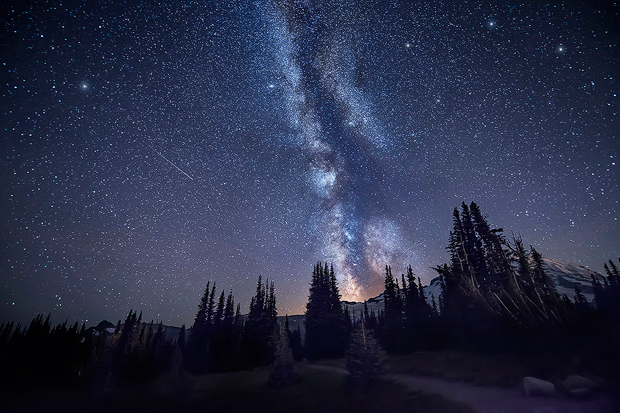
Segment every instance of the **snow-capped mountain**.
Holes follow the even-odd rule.
[[[370,298],[366,301],[369,312],[374,311],[376,315],[379,310],[383,310],[384,306],[384,293],[382,293],[375,298]],[[352,316],[359,317],[360,314],[363,314],[364,306],[364,302],[360,302],[342,301],[343,306],[347,306],[351,315]]]
[[[572,264],[550,259],[543,259],[545,270],[552,280],[556,288],[556,291],[561,295],[565,294],[573,301],[575,293],[574,288],[579,287],[586,298],[591,302],[594,298],[591,282],[593,276],[602,282],[604,276],[581,265]]]
[[[588,301],[592,301],[594,297],[591,281],[592,276],[602,281],[602,275],[583,266],[544,258],[544,267],[554,284],[559,295],[566,295],[574,301],[575,287],[579,288]],[[425,296],[430,304],[433,295],[437,302],[441,291],[439,277],[435,277],[428,286],[424,286]],[[367,304],[369,311],[374,310],[376,314],[379,310],[384,308],[383,293],[375,297],[367,300]],[[363,303],[345,301],[343,304],[348,306],[350,313],[360,314],[363,310]]]

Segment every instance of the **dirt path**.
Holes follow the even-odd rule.
[[[588,399],[580,400],[575,400],[559,397],[555,398],[545,397],[528,397],[518,388],[506,388],[475,386],[461,382],[453,382],[438,378],[425,377],[403,374],[390,374],[386,376],[406,385],[410,388],[441,394],[451,399],[468,405],[478,412],[483,413],[606,413],[617,412],[610,396],[604,394],[600,394]]]
[[[609,395],[599,394],[591,398],[580,400],[575,400],[559,397],[555,398],[543,397],[527,397],[521,389],[477,386],[462,382],[450,381],[444,379],[404,374],[390,373],[385,376],[405,385],[412,390],[420,390],[440,394],[450,399],[467,405],[480,413],[609,413],[618,412],[617,405]],[[322,365],[310,365],[315,368],[349,374],[346,370],[341,368]]]

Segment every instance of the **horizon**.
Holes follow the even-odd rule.
[[[68,316],[65,321],[68,325],[72,325],[77,322],[81,325],[83,324],[88,328],[93,328],[104,322],[108,322],[116,326],[114,322],[105,317],[99,321],[95,320],[83,320],[74,319],[69,322]],[[548,269],[550,268],[548,261],[552,261],[556,264],[572,266],[579,268],[584,269],[602,277],[601,273],[581,265],[543,258]],[[353,301],[341,300],[341,303],[346,306],[357,305],[362,304],[370,300],[379,298],[383,295],[385,291],[381,291],[378,295],[367,298],[361,301]],[[62,321],[55,323],[51,317],[51,313],[39,313],[34,315],[32,319],[22,323],[20,323],[22,328],[27,326],[32,320],[38,316],[47,317],[49,314],[52,327],[53,326],[62,324]],[[302,313],[282,313],[278,310],[277,314],[277,318],[305,316],[305,308]],[[192,322],[188,323],[174,324],[168,324],[164,323],[164,326],[178,328],[185,324],[187,329],[191,329]],[[427,284],[423,284],[423,288],[431,287],[432,283],[440,278],[438,275]],[[150,320],[144,319],[141,321],[145,324],[152,322],[156,324],[164,320]],[[592,301],[593,293],[582,291],[586,297],[590,297],[589,301]],[[116,321],[124,325],[123,320],[126,315],[121,313],[121,317]],[[131,308],[126,312],[134,311],[142,313],[140,309]],[[16,320],[0,320],[0,324],[3,323],[13,322]],[[245,317],[249,316],[249,312],[242,312],[240,316]],[[426,300],[429,301],[430,296],[426,295]],[[573,295],[569,295],[570,300]],[[354,318],[354,313],[350,315]],[[556,290],[559,288],[556,285]]]

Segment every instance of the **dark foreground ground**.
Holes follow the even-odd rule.
[[[12,412],[167,412],[293,412],[298,413],[335,412],[381,412],[438,413],[442,412],[471,413],[472,409],[462,404],[448,399],[440,395],[410,389],[405,385],[388,380],[381,381],[371,386],[361,388],[351,384],[346,375],[336,370],[317,369],[300,363],[297,367],[299,375],[298,381],[291,386],[281,389],[267,387],[268,370],[260,369],[253,371],[195,376],[186,375],[174,379],[167,374],[148,384],[118,386],[106,394],[97,394],[92,388],[68,389],[49,388],[5,397],[0,411]]]
[[[0,412],[204,412],[356,412],[388,412],[433,413],[445,412],[516,413],[605,413],[620,412],[617,395],[619,384],[607,378],[601,379],[602,387],[588,397],[576,399],[560,392],[556,397],[526,397],[522,388],[523,376],[533,376],[557,383],[567,374],[581,374],[595,378],[591,372],[585,371],[575,363],[567,363],[560,368],[544,365],[544,360],[521,359],[515,356],[492,356],[452,351],[437,352],[420,352],[407,355],[389,357],[388,374],[380,381],[370,386],[362,387],[352,384],[344,367],[344,359],[326,360],[313,364],[297,363],[298,380],[286,388],[279,389],[267,387],[268,369],[197,376],[186,374],[180,376],[164,375],[149,383],[116,386],[105,392],[91,386],[76,388],[56,388],[50,385],[45,389],[23,391],[18,394],[5,394],[0,399]]]

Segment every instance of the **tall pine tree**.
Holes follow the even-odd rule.
[[[328,267],[327,262],[324,267],[319,261],[313,270],[310,292],[306,309],[306,325],[305,346],[306,356],[310,359],[338,357],[343,357],[349,334],[335,274],[332,266]]]

